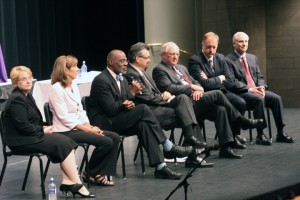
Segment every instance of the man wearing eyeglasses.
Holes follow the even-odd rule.
[[[230,123],[236,123],[240,124],[242,128],[246,129],[260,126],[262,120],[257,120],[247,119],[236,110],[225,97],[221,91],[213,91],[205,92],[202,86],[190,76],[185,66],[178,64],[179,56],[179,47],[173,42],[168,42],[163,44],[160,52],[161,54],[162,60],[153,70],[152,76],[156,83],[156,84],[160,91],[167,91],[175,95],[184,94],[190,97],[193,101],[195,113],[199,119],[207,119],[215,122],[215,125],[219,139],[219,144],[220,148],[219,155],[220,158],[235,158],[239,159],[243,156],[236,153],[230,148],[233,143],[234,140],[230,126]]]
[[[148,153],[149,161],[150,166],[155,167],[155,177],[165,179],[180,179],[181,174],[173,171],[168,167],[164,161],[164,157],[171,159],[175,157],[184,157],[189,155],[193,150],[192,146],[183,147],[175,145],[169,140],[165,136],[159,123],[148,106],[144,104],[138,105],[136,106],[133,100],[137,94],[141,92],[141,86],[135,81],[130,86],[125,78],[124,80],[122,75],[127,71],[127,58],[124,52],[120,50],[112,50],[107,57],[107,66],[103,72],[94,78],[91,88],[89,105],[89,118],[92,123],[101,128],[111,130],[126,136],[137,135],[141,143]],[[163,154],[160,148],[160,143],[163,147]]]
[[[192,145],[195,149],[194,153],[189,156],[185,163],[186,167],[211,167],[215,164],[204,161],[203,160],[199,166],[200,158],[197,159],[197,154],[196,149],[202,149],[206,146],[206,142],[200,142],[204,140],[194,112],[193,105],[189,97],[183,94],[175,96],[166,91],[161,93],[156,86],[154,80],[145,72],[151,60],[150,57],[149,47],[147,44],[139,42],[131,46],[128,55],[129,62],[126,76],[129,76],[138,81],[142,86],[142,93],[137,94],[135,98],[136,104],[144,104],[148,105],[163,128],[169,129],[176,126],[182,127],[182,129],[184,136],[184,145]]]

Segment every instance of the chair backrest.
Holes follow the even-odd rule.
[[[87,96],[83,96],[81,100],[83,107],[83,108],[86,112],[88,116],[88,108],[89,98],[91,97]]]
[[[0,111],[0,131],[2,144],[4,151],[6,148],[6,141],[5,143],[6,139],[5,141],[4,129],[4,125],[3,121],[4,115],[4,111]]]
[[[46,120],[46,123],[48,123],[48,125],[52,125],[53,115],[53,114],[50,109],[49,102],[46,102],[44,105],[44,112]]]

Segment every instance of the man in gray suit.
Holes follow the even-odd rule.
[[[157,88],[153,79],[145,72],[150,62],[150,54],[148,45],[140,42],[131,46],[128,55],[129,62],[126,76],[129,77],[130,81],[135,80],[139,82],[142,87],[142,91],[134,97],[136,105],[143,104],[148,105],[160,123],[161,127],[172,127],[176,124],[183,128],[184,139],[184,145],[190,145],[201,149],[205,147],[206,143],[201,141],[203,138],[194,112],[193,105],[189,97],[183,94],[175,96],[166,91],[162,93]],[[203,167],[209,167],[213,166],[213,163],[208,163],[203,160],[199,166],[199,158],[197,161],[197,154],[195,151],[194,154],[189,156],[185,163],[185,167],[192,167],[196,166]]]
[[[286,134],[285,134],[283,129],[285,125],[283,121],[283,106],[282,101],[280,96],[268,90],[266,90],[267,86],[260,71],[260,70],[256,56],[251,54],[247,53],[249,37],[246,33],[242,32],[237,32],[233,37],[234,52],[233,52],[226,56],[228,63],[229,67],[240,85],[237,94],[241,97],[246,101],[248,107],[253,110],[253,114],[255,118],[262,118],[264,122],[263,126],[257,128],[257,134],[256,143],[259,144],[271,145],[271,141],[263,134],[263,129],[267,127],[266,121],[264,113],[264,106],[271,108],[273,114],[277,129],[277,134],[276,141],[278,142],[293,143],[295,139],[290,137]]]
[[[178,64],[179,55],[179,48],[174,42],[168,42],[162,45],[161,52],[162,61],[154,68],[152,76],[155,81],[157,86],[160,91],[167,91],[175,95],[184,94],[192,98],[196,116],[200,119],[207,119],[214,121],[219,139],[220,150],[219,157],[224,158],[242,158],[242,155],[239,155],[232,151],[231,146],[234,140],[230,126],[230,123],[237,123],[241,125],[241,127],[245,129],[259,126],[262,120],[250,120],[241,115],[230,103],[226,98],[221,91],[211,91],[204,93],[204,90],[200,84],[190,76],[187,70],[184,66]]]

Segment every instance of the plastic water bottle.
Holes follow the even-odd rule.
[[[87,64],[86,66],[85,62],[84,60],[80,70],[80,77],[82,78],[86,76],[87,72],[88,68],[87,70]]]
[[[56,186],[54,182],[54,178],[52,177],[50,180],[50,182],[48,186],[48,200],[57,200]]]

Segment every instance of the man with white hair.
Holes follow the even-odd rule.
[[[239,91],[236,93],[246,101],[247,105],[253,112],[254,118],[260,118],[264,120],[263,126],[257,128],[257,133],[256,144],[270,145],[273,143],[263,134],[263,129],[267,127],[264,111],[264,105],[272,110],[275,122],[277,129],[277,134],[276,141],[279,142],[290,143],[294,143],[295,139],[285,134],[283,129],[285,125],[283,119],[283,106],[282,101],[280,96],[268,90],[267,91],[267,86],[260,71],[260,68],[258,64],[257,57],[254,55],[245,52],[249,49],[248,48],[249,36],[243,32],[236,32],[233,37],[233,43],[234,51],[228,55],[226,57],[229,67],[232,71],[234,75],[236,80],[239,81],[240,85]]]

